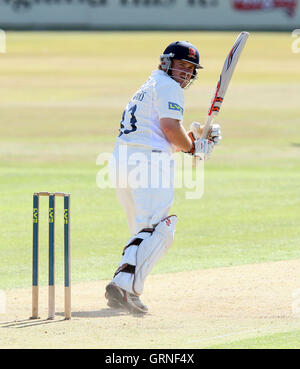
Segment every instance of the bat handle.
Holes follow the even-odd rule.
[[[201,138],[205,138],[206,139],[208,135],[210,129],[214,119],[214,116],[210,115],[208,115],[207,118],[203,131]]]

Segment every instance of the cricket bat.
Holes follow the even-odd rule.
[[[225,61],[215,92],[212,99],[210,107],[208,111],[206,121],[201,138],[207,138],[212,124],[215,118],[219,112],[224,99],[225,94],[240,56],[247,40],[249,36],[249,32],[241,32],[237,38]]]

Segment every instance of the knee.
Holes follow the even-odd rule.
[[[161,221],[158,224],[155,229],[156,232],[159,233],[164,240],[165,247],[168,249],[171,245],[173,243],[176,229],[177,220],[177,216],[176,215],[172,215],[165,218]]]

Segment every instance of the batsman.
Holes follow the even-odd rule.
[[[160,58],[160,63],[157,70],[153,71],[149,78],[133,96],[127,105],[122,116],[120,131],[116,143],[110,166],[110,174],[113,178],[125,176],[122,180],[123,185],[116,188],[117,196],[125,211],[131,235],[124,248],[120,262],[111,281],[106,287],[105,296],[109,307],[125,309],[132,313],[148,313],[148,308],[142,302],[140,297],[144,289],[145,280],[155,265],[169,249],[173,241],[177,222],[177,215],[168,215],[174,199],[174,168],[171,160],[167,169],[163,166],[157,167],[157,160],[153,160],[154,154],[156,158],[161,156],[162,160],[167,156],[171,157],[177,151],[182,151],[187,154],[207,159],[210,155],[215,145],[220,143],[221,138],[220,125],[211,123],[206,137],[202,137],[203,127],[197,122],[192,123],[190,131],[186,131],[183,125],[183,118],[185,109],[184,92],[197,78],[198,73],[201,69],[199,53],[195,46],[185,41],[177,41],[170,44],[164,51]],[[147,173],[152,173],[153,169],[158,170],[161,178],[165,177],[167,172],[171,175],[170,186],[163,186],[159,180],[159,185],[138,187],[134,186],[129,177],[134,169],[134,163],[128,158],[139,154]]]

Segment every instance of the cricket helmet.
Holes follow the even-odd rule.
[[[167,46],[160,58],[160,66],[163,71],[172,76],[172,60],[181,60],[189,62],[195,66],[194,71],[191,77],[191,80],[195,79],[197,75],[197,69],[204,69],[200,64],[200,58],[199,53],[196,47],[192,44],[186,41],[176,41]]]

